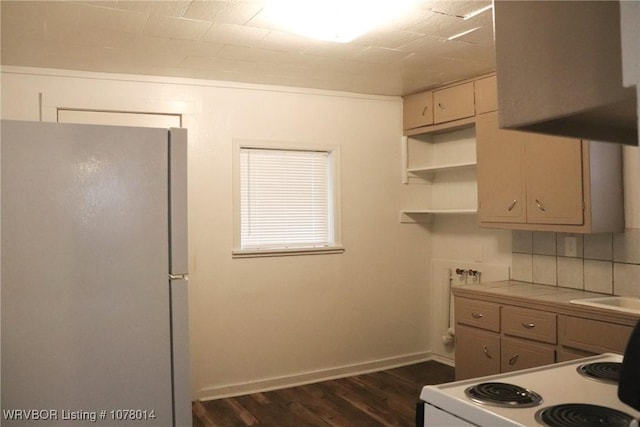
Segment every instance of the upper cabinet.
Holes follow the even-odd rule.
[[[434,123],[438,124],[475,116],[474,89],[474,82],[467,83],[433,91],[434,115]]]
[[[501,129],[499,125],[500,99],[497,93],[500,86],[500,76],[490,75],[405,97],[405,182],[427,183],[431,185],[431,209],[422,211],[414,210],[414,214],[430,212],[448,212],[467,213],[477,211],[479,222],[482,227],[576,233],[619,232],[624,229],[624,214],[622,174],[622,153],[620,145],[516,130]]]
[[[624,226],[622,192],[621,146],[617,145],[583,141],[576,139],[499,129],[497,111],[480,115],[477,119],[476,130],[478,192],[478,212],[480,224],[485,227],[546,231],[582,233],[609,232],[620,232]]]
[[[497,72],[498,108],[500,116],[500,127],[592,140],[638,144],[638,120],[635,88],[624,88],[622,80],[622,59],[620,17],[620,4],[616,1],[566,1],[554,2],[495,0],[494,5],[494,18]]]
[[[477,93],[475,89],[476,80],[467,80],[435,89],[406,96],[403,99],[403,128],[405,136],[411,136],[446,132],[474,126],[475,121]]]
[[[406,130],[413,129],[434,124],[433,123],[433,92],[429,91],[406,96],[403,100],[403,128]]]
[[[497,80],[495,75],[475,80],[475,106],[476,114],[480,114],[498,110],[497,91]]]

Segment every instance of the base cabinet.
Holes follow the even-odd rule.
[[[456,360],[455,379],[459,380],[495,374],[500,372],[500,358],[501,354],[500,347],[500,338],[499,334],[470,327],[462,326],[458,326],[456,330]]]
[[[550,364],[556,362],[556,352],[554,347],[506,337],[501,337],[501,372],[508,372]]]
[[[544,310],[506,299],[504,303],[496,300],[484,300],[480,294],[455,296],[456,347],[455,358],[455,379],[461,380],[536,367],[608,352],[623,354],[627,343],[637,319],[607,321],[608,317],[593,319],[583,312],[572,315],[573,311],[565,309],[559,313],[548,307]]]

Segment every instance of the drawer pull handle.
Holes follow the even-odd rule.
[[[522,322],[522,326],[527,329],[531,329],[535,327],[535,325],[534,323],[530,323]]]
[[[514,208],[517,203],[517,199],[514,199],[509,205],[507,209],[510,213]]]
[[[446,110],[446,108],[441,104],[443,103],[438,103],[438,107],[442,110],[441,111],[445,112]]]
[[[540,211],[545,212],[546,210],[542,204],[538,199],[535,199],[535,202],[537,207]]]
[[[472,312],[471,314],[474,319],[480,319],[484,317],[482,313],[478,313]]]
[[[482,348],[483,352],[487,358],[492,359],[492,356],[488,349],[486,345],[485,346],[484,344]]]
[[[422,115],[423,117],[428,109],[428,106],[425,106],[422,111]]]
[[[516,363],[519,357],[519,354],[515,354],[514,356],[509,359],[509,365],[512,366]]]

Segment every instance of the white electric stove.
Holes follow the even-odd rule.
[[[524,370],[432,386],[425,386],[422,390],[420,397],[424,405],[424,426],[564,426],[636,426],[640,413],[618,399],[616,375],[623,359],[621,355],[606,353],[601,355]],[[585,376],[592,370],[603,379]]]

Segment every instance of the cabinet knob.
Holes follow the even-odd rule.
[[[471,314],[473,318],[478,319],[479,319],[483,318],[483,314],[482,313],[478,313],[472,312]]]
[[[535,199],[536,205],[539,210],[543,212],[547,211],[546,210],[541,202],[537,199]]]
[[[517,203],[517,199],[515,199],[509,204],[508,209],[508,211],[512,211]]]
[[[527,329],[531,329],[535,327],[535,324],[533,323],[529,323],[523,322],[521,323],[523,327]]]
[[[519,357],[519,354],[516,354],[510,358],[508,363],[509,363],[510,367],[511,366],[515,365]]]
[[[482,348],[483,352],[487,358],[492,359],[492,356],[488,349],[486,345],[485,346],[484,344]]]

